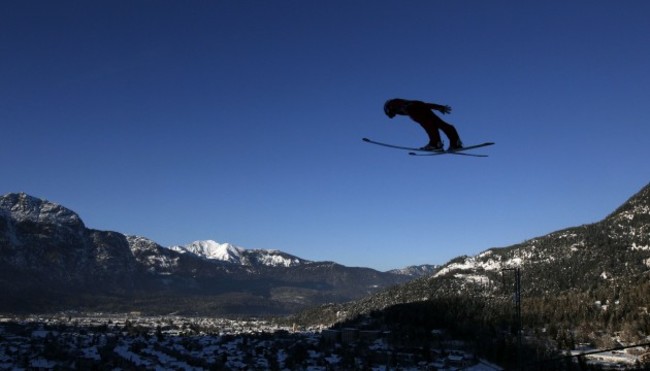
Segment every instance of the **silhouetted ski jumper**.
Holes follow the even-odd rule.
[[[447,105],[441,105],[414,100],[396,99],[389,99],[384,106],[384,112],[390,119],[397,115],[404,115],[408,116],[414,121],[421,125],[429,137],[429,144],[422,149],[440,150],[444,148],[438,130],[442,130],[448,138],[450,142],[449,150],[462,148],[462,143],[458,134],[454,126],[444,121],[432,112],[433,109],[447,115],[451,111],[451,107]]]

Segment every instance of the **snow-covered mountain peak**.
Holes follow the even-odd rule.
[[[203,259],[223,261],[247,266],[260,265],[272,267],[290,267],[300,265],[309,261],[291,255],[278,250],[252,249],[247,249],[227,243],[221,243],[211,240],[196,241],[188,245],[182,246],[173,246],[169,249],[181,253],[187,253],[195,255]]]
[[[11,218],[19,222],[23,222],[27,221],[35,223],[41,223],[63,225],[74,228],[84,227],[83,223],[78,215],[72,211],[58,204],[54,203],[31,196],[24,193],[11,193],[0,197],[0,209],[8,210],[11,214]]]
[[[206,240],[204,241],[196,241],[184,246],[172,246],[171,249],[180,253],[190,253],[208,260],[217,260],[241,264],[242,257],[242,253],[246,250],[228,243],[221,243],[211,240]]]

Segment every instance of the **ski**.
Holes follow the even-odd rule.
[[[409,155],[414,156],[429,156],[444,155],[449,154],[453,155],[457,155],[473,157],[488,157],[488,155],[483,154],[467,153],[455,151],[441,151],[437,152],[429,151],[433,153],[423,153],[409,152]]]
[[[395,145],[392,144],[375,141],[368,138],[362,138],[363,141],[374,144],[390,148],[412,151],[418,151],[416,152],[411,152],[408,154],[415,156],[432,156],[448,154],[459,155],[474,157],[488,157],[487,155],[468,153],[464,153],[465,151],[488,146],[496,144],[493,142],[487,142],[479,144],[466,146],[455,150],[427,150],[420,148]]]
[[[405,150],[416,151],[423,151],[422,149],[415,147],[411,147],[394,145],[375,141],[368,138],[362,138],[363,141],[374,144],[386,147]],[[429,151],[427,152],[431,152],[433,151]]]

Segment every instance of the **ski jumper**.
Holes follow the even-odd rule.
[[[450,148],[461,148],[462,144],[458,133],[454,126],[444,121],[432,112],[434,109],[444,113],[449,112],[449,107],[415,100],[394,99],[387,101],[386,105],[389,106],[390,113],[409,116],[412,120],[416,122],[424,129],[428,136],[430,146],[438,147],[442,144],[439,130],[442,130],[450,142]]]

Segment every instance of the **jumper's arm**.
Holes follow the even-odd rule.
[[[427,108],[435,110],[440,112],[444,114],[447,114],[451,112],[451,107],[448,105],[441,105],[433,103],[426,103]]]

